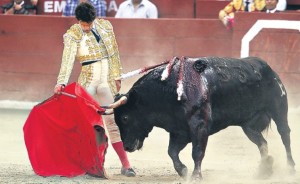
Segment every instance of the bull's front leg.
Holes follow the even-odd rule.
[[[188,171],[186,166],[180,161],[179,156],[180,151],[185,148],[186,145],[188,144],[189,140],[187,137],[183,137],[180,135],[170,133],[169,145],[168,149],[168,153],[171,158],[173,162],[174,167],[178,174],[182,177],[186,177]]]
[[[206,149],[208,139],[208,135],[207,120],[201,119],[199,119],[199,115],[192,117],[190,124],[192,139],[192,157],[194,161],[194,170],[192,174],[192,180],[201,180],[202,178],[201,167],[202,161],[204,157]]]

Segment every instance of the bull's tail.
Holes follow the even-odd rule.
[[[269,89],[271,90],[277,95],[273,97],[273,99],[270,107],[271,109],[271,115],[277,127],[277,129],[281,137],[281,138],[286,150],[288,164],[293,172],[294,172],[294,167],[295,163],[292,157],[291,148],[290,143],[291,145],[290,134],[290,128],[288,124],[288,106],[287,93],[285,88],[277,74],[274,71],[274,89]]]

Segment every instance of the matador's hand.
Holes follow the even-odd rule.
[[[61,84],[57,84],[54,88],[54,93],[56,94],[60,94],[63,90],[65,86],[66,85]]]

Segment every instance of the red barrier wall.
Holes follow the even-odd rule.
[[[196,4],[195,11],[196,18],[208,18],[217,19],[219,15],[219,11],[222,9],[224,9],[226,5],[231,1],[229,0],[196,0]]]
[[[287,88],[288,94],[290,99],[290,104],[296,104],[300,105],[300,86],[298,85],[300,81],[300,65],[299,61],[300,55],[300,41],[299,30],[285,29],[263,29],[250,43],[250,48],[249,55],[254,56],[260,57],[268,62],[275,71],[279,73],[280,76]],[[241,44],[241,40],[245,34],[252,26],[256,21],[260,19],[267,20],[293,20],[300,21],[300,13],[279,13],[275,15],[274,14],[256,13],[251,13],[250,17],[248,13],[238,13],[235,20],[235,27],[234,29],[232,51],[233,57],[240,57]]]
[[[161,18],[194,18],[195,16],[194,11],[194,7],[195,3],[194,0],[151,0],[156,6],[158,9],[160,19]]]
[[[153,20],[145,19],[119,19],[109,18],[114,27],[125,73],[134,69],[159,63],[174,56],[188,56],[192,57],[207,56],[227,56],[240,57],[241,39],[257,19],[300,20],[300,14],[282,13],[278,14],[250,13],[237,13],[234,30],[227,30],[218,19],[157,19]],[[60,65],[63,46],[62,35],[72,24],[76,22],[75,18],[48,16],[10,16],[0,15],[0,78],[0,100],[40,101],[51,95],[55,84]],[[299,31],[291,30],[270,30],[266,29],[259,33],[250,43],[250,54],[263,58],[279,73],[287,87],[291,105],[300,105],[300,85],[294,85],[300,82],[300,67],[298,61],[300,57],[300,45]],[[122,91],[126,91],[137,78],[124,81]],[[79,70],[79,63],[77,63],[74,72],[70,81],[76,81]]]
[[[13,100],[40,101],[52,94],[53,87],[55,84],[60,65],[63,46],[62,37],[64,33],[76,20],[70,17],[34,16],[0,15],[0,21],[1,25],[0,32],[0,75],[1,79],[7,79],[0,81],[0,100],[7,99]],[[225,29],[221,23],[217,20],[183,19],[158,19],[152,20],[146,19],[117,19],[111,18],[119,46],[124,72],[153,64],[159,63],[174,56],[204,56],[211,55],[230,56],[231,52],[226,48],[231,44],[232,34]],[[79,63],[77,63],[75,72],[70,81],[76,81],[78,73]],[[129,87],[133,80],[124,82],[124,90]],[[11,24],[5,24],[2,22],[8,22]]]

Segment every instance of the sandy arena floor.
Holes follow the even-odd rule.
[[[49,183],[54,184],[58,183],[63,184],[76,183],[81,184],[106,183],[110,184],[115,183],[121,184],[134,183],[189,183],[189,180],[181,179],[177,174],[173,168],[172,162],[167,153],[168,139],[168,133],[161,129],[156,128],[151,133],[149,138],[145,141],[143,150],[128,154],[131,162],[137,173],[136,178],[127,178],[120,175],[120,163],[116,154],[110,145],[106,157],[105,168],[111,179],[106,180],[95,178],[88,176],[81,176],[73,178],[57,177],[43,177],[35,175],[31,167],[24,142],[22,129],[29,112],[28,110],[14,110],[0,109],[0,183],[27,184],[44,184]],[[297,173],[291,177],[287,172],[285,151],[279,135],[277,132],[276,125],[272,122],[271,128],[265,136],[269,144],[269,152],[274,158],[274,173],[271,178],[264,180],[258,180],[253,178],[260,159],[259,152],[256,146],[248,140],[242,131],[239,127],[230,127],[210,137],[205,157],[202,165],[203,179],[202,184],[300,184],[300,109],[296,110],[291,110],[289,116],[289,123],[292,130],[291,135],[293,156],[296,163],[296,167]],[[180,157],[189,169],[189,177],[193,168],[193,162],[191,156],[191,143],[181,153]]]

